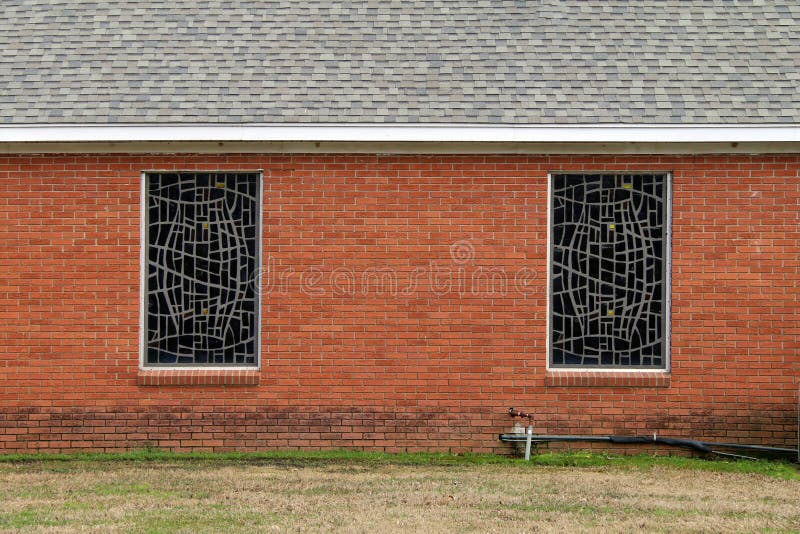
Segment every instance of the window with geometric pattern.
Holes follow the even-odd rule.
[[[145,313],[144,337],[144,366],[254,366],[258,364],[259,307],[255,282],[259,265],[260,197],[260,173],[202,172],[152,172],[144,176],[146,261],[143,293]]]
[[[668,331],[669,175],[665,173],[605,173],[601,174],[551,174],[550,237],[550,367],[590,368],[666,369],[668,361]]]

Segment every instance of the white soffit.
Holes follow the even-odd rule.
[[[173,142],[360,142],[403,143],[407,142],[446,143],[717,143],[800,143],[800,125],[628,125],[624,124],[604,125],[473,125],[451,124],[407,125],[337,124],[189,125],[156,125],[125,124],[117,125],[0,125],[0,143]]]

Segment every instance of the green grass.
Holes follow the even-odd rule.
[[[648,469],[658,466],[681,469],[689,469],[709,471],[759,474],[781,479],[792,480],[800,480],[800,474],[797,466],[783,461],[759,460],[714,460],[674,456],[633,455],[628,456],[573,452],[571,453],[548,453],[532,456],[531,463],[550,466],[573,467],[599,467],[604,466],[628,468]]]
[[[531,461],[490,454],[459,454],[426,452],[410,453],[390,453],[349,450],[304,451],[296,450],[254,452],[194,452],[180,453],[148,448],[119,453],[23,454],[10,454],[0,455],[0,463],[45,463],[55,471],[68,470],[76,464],[83,465],[123,462],[158,462],[240,464],[245,463],[288,464],[300,466],[337,463],[342,464],[417,466],[448,466],[494,464],[516,465],[523,469],[527,466],[542,466],[588,468],[609,467],[635,469],[650,469],[657,467],[723,472],[759,474],[775,478],[790,480],[800,480],[797,466],[786,462],[762,460],[712,460],[674,456],[630,455],[618,455],[582,452],[546,453],[532,456]]]
[[[28,508],[15,512],[6,514],[0,513],[0,528],[12,528],[17,529],[28,528],[36,526],[43,527],[48,527],[63,526],[67,524],[65,520],[54,517],[54,512],[50,510],[44,510],[37,508]]]
[[[800,513],[797,508],[798,467],[782,462],[712,461],[682,457],[626,456],[579,452],[535,455],[531,461],[485,454],[410,453],[398,454],[345,450],[323,451],[275,451],[255,453],[178,453],[149,449],[116,454],[0,455],[0,530],[178,532],[197,534],[207,532],[302,531],[474,532],[524,530],[554,530],[663,531],[790,531],[800,525]]]
[[[490,454],[412,453],[393,453],[373,452],[343,449],[319,451],[287,450],[256,452],[193,452],[179,453],[156,449],[148,448],[119,453],[80,453],[58,454],[43,453],[21,454],[0,454],[0,463],[59,462],[136,462],[169,461],[173,462],[188,461],[200,461],[234,463],[250,463],[255,462],[313,464],[342,462],[350,463],[408,465],[465,465],[488,464],[519,464],[519,460],[503,456]]]
[[[232,510],[227,506],[215,505],[203,510],[186,510],[166,509],[144,512],[137,512],[131,519],[130,523],[134,532],[145,532],[149,534],[183,532],[197,533],[212,532],[224,532],[234,525],[239,529],[265,530],[268,525],[279,531],[285,530],[279,528],[284,519],[277,513],[261,514],[245,510]]]

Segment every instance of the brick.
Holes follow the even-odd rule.
[[[698,438],[717,438],[795,447],[797,383],[800,372],[800,260],[800,155],[594,155],[520,156],[498,155],[74,155],[0,155],[0,428],[0,451],[119,450],[147,446],[192,450],[361,447],[378,450],[465,450],[511,452],[495,436],[510,429],[509,405],[532,413],[537,432],[662,434]],[[674,171],[671,373],[587,373],[546,371],[547,172],[574,169]],[[262,295],[262,348],[260,372],[139,371],[139,248],[140,172],[149,169],[253,169],[264,168],[263,258],[274,262],[275,276]],[[485,285],[471,292],[472,275],[478,267],[503,273],[532,272],[527,293]],[[475,250],[465,263],[454,264],[450,246],[466,239]],[[311,268],[322,274],[312,292],[303,287]],[[345,289],[333,287],[336,274],[347,273]]]

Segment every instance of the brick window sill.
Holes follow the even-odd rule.
[[[260,384],[260,371],[256,369],[226,369],[222,370],[202,369],[140,369],[138,375],[138,384],[142,386],[250,386]]]
[[[634,372],[618,371],[608,372],[577,370],[548,370],[545,377],[545,383],[547,387],[628,387],[661,388],[669,387],[671,382],[671,376],[669,372],[662,371]]]

